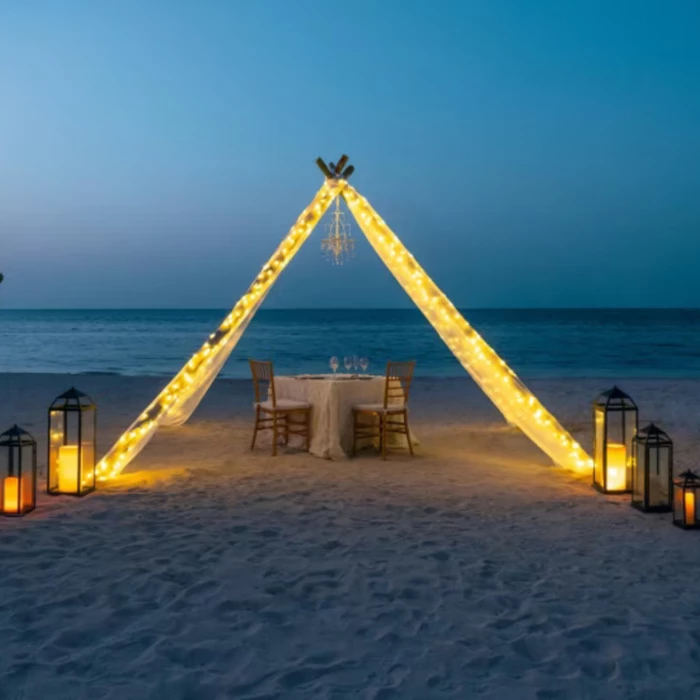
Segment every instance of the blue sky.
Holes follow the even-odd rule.
[[[311,1],[185,2],[0,2],[0,270],[6,274],[1,296],[5,307],[225,307],[235,302],[321,183],[313,159],[348,152],[357,169],[353,181],[456,304],[475,307],[570,306],[700,306],[696,269],[700,254],[700,7],[697,2],[616,2],[400,1],[336,3]],[[268,306],[405,306],[408,300],[363,240],[351,265],[334,269],[321,257],[319,228],[268,298]]]

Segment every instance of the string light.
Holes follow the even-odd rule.
[[[97,479],[102,481],[116,477],[138,454],[152,437],[159,426],[182,424],[187,420],[211,384],[238,341],[240,336],[270,288],[307,238],[332,202],[347,184],[341,180],[326,180],[310,204],[301,214],[292,228],[246,292],[219,327],[125,432],[97,465]]]
[[[347,184],[342,194],[351,212],[374,249],[404,289],[467,371],[510,423],[518,427],[558,465],[576,470],[593,468],[592,460],[580,446],[536,398],[508,366],[468,323],[444,294],[430,278],[367,201],[357,193],[351,185]]]
[[[327,179],[250,287],[218,328],[172,380],[118,440],[96,467],[98,479],[102,481],[116,477],[137,455],[161,425],[177,425],[185,422],[208,389],[270,288],[313,230],[336,196],[342,195],[354,217],[377,253],[463,366],[509,422],[519,428],[558,465],[574,469],[592,468],[592,459],[536,398],[508,366],[469,324],[420,266],[365,198],[360,196],[344,179]]]

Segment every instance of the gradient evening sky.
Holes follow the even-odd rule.
[[[28,1],[0,0],[0,269],[7,277],[0,291],[5,308],[227,307],[234,303],[321,184],[315,156],[333,160],[345,150],[357,168],[352,180],[456,305],[476,307],[579,306],[700,306],[700,3],[675,1],[361,0],[352,2],[308,1]],[[410,304],[363,238],[352,264],[335,269],[321,258],[319,227],[268,297],[267,307],[406,306]]]

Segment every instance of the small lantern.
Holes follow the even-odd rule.
[[[0,512],[7,516],[21,516],[35,509],[36,502],[37,452],[37,443],[31,435],[16,425],[0,435]]]
[[[593,486],[603,493],[630,493],[631,487],[632,441],[638,430],[638,414],[637,407],[633,400],[616,386],[598,396],[594,404],[594,475]]]
[[[96,423],[97,406],[86,394],[72,388],[55,399],[49,410],[48,468],[47,473],[47,492],[52,495],[66,494],[78,496],[83,496],[95,489]]]
[[[673,443],[667,434],[652,423],[639,431],[633,440],[632,481],[632,505],[640,510],[647,512],[666,512],[671,511],[671,498],[673,481]]]
[[[674,480],[674,495],[673,524],[684,529],[696,529],[700,528],[700,511],[699,507],[700,485],[700,477],[692,471],[684,471],[678,478]]]

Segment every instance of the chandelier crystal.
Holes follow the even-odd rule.
[[[354,250],[355,242],[350,233],[350,225],[346,222],[345,214],[340,206],[340,197],[335,198],[335,208],[332,213],[332,217],[330,223],[326,226],[327,236],[321,241],[321,249],[332,263],[336,265],[342,265],[347,260],[353,256]]]

